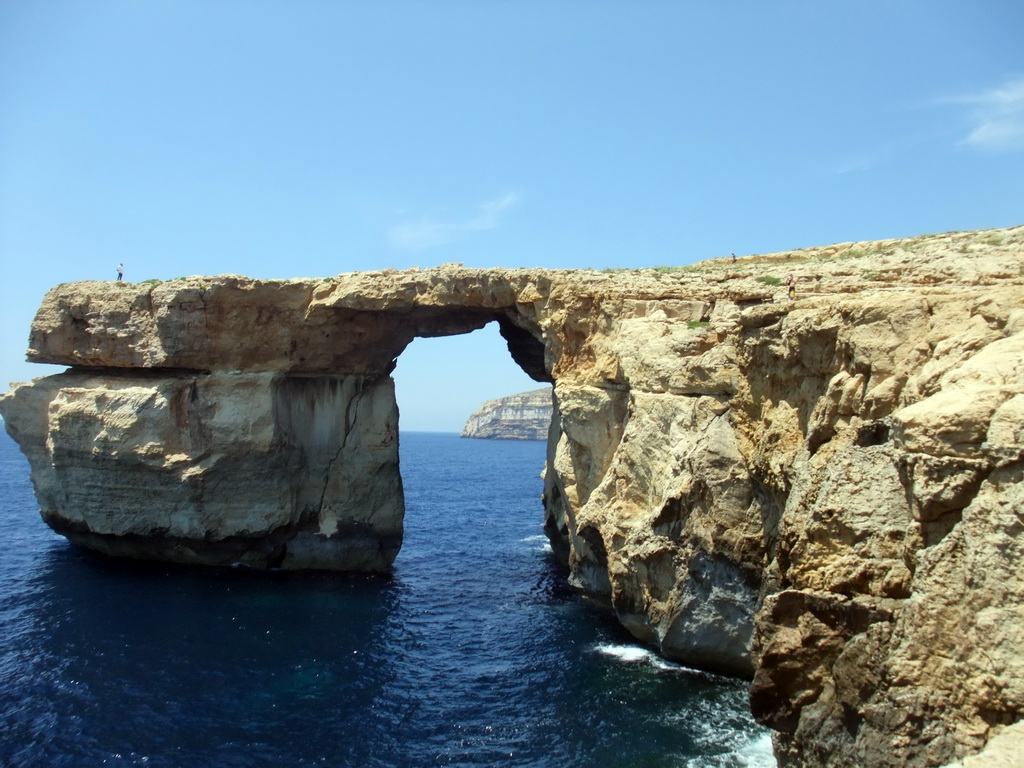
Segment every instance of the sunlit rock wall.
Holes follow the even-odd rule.
[[[265,567],[376,570],[387,568],[397,555],[402,539],[403,498],[398,466],[397,416],[391,379],[354,376],[284,376],[272,373],[165,373],[158,377],[135,373],[112,374],[66,373],[14,388],[5,405],[8,430],[28,450],[36,493],[47,523],[74,542],[113,555],[187,563]]]

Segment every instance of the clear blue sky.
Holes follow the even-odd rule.
[[[325,276],[345,271],[462,262],[468,266],[627,267],[689,263],[713,256],[1024,223],[1024,4],[1018,0],[899,2],[674,2],[554,0],[397,2],[190,0],[0,1],[0,257],[7,280],[1,316],[0,383],[51,372],[22,362],[30,319],[47,287],[68,280],[113,278],[117,262],[125,262],[127,280],[230,273],[261,277]],[[414,342],[396,371],[404,429],[457,430],[480,400],[534,387],[509,359],[498,336],[489,329],[471,336]]]

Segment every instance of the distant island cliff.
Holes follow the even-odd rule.
[[[552,390],[549,386],[536,390],[487,401],[469,417],[460,435],[465,438],[519,440],[546,440],[552,416]]]

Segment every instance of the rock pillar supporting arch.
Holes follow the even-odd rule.
[[[401,548],[403,501],[398,462],[398,426],[393,383],[389,376],[168,372],[160,377],[111,372],[60,373],[14,391],[7,412],[31,411],[37,419],[8,419],[8,430],[26,447],[43,516],[51,527],[76,543],[111,555],[204,565],[241,564],[259,568],[354,570],[385,570]]]

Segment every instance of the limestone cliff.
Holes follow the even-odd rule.
[[[545,527],[577,586],[605,600],[630,632],[684,663],[752,677],[751,707],[774,730],[781,765],[934,766],[967,757],[1024,715],[1024,585],[1019,567],[1024,541],[1024,227],[1012,229],[843,245],[665,270],[614,273],[460,269],[348,274],[317,281],[260,281],[237,277],[189,278],[153,286],[79,282],[51,290],[32,325],[29,359],[71,366],[67,373],[16,387],[0,401],[7,428],[27,453],[44,518],[72,540],[110,553],[188,562],[350,569],[385,569],[399,550],[403,511],[397,453],[398,425],[389,371],[413,337],[463,333],[497,320],[514,359],[536,380],[555,384],[545,484]],[[797,281],[792,300],[782,282],[791,273]]]
[[[552,392],[550,388],[543,388],[527,392],[487,401],[469,417],[461,433],[461,437],[482,439],[547,440],[552,414]]]

